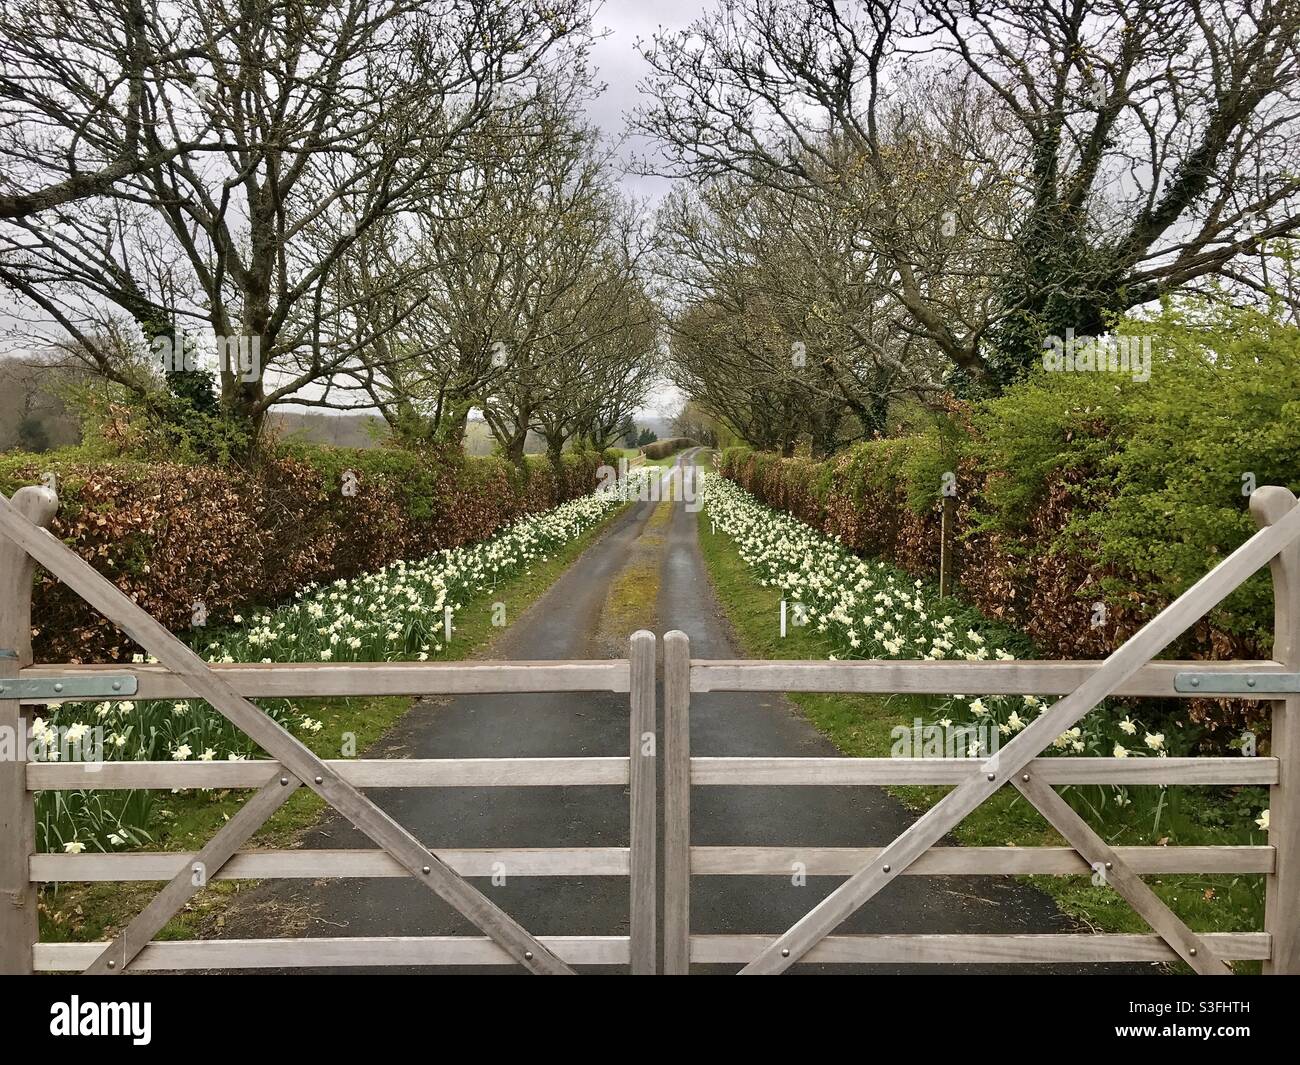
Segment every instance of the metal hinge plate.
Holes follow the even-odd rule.
[[[116,698],[134,695],[137,690],[137,678],[131,673],[95,673],[70,677],[26,678],[0,678],[0,698],[35,703],[44,703]]]
[[[1174,684],[1175,690],[1181,693],[1229,694],[1245,696],[1300,693],[1300,674],[1279,672],[1274,673],[1183,672],[1175,675]]]

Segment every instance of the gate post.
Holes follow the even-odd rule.
[[[656,858],[657,789],[656,754],[656,638],[651,631],[640,630],[631,635],[629,651],[630,687],[629,785],[630,799],[629,889],[630,893],[630,970],[633,975],[655,974],[656,970],[656,899],[657,891]]]
[[[34,969],[33,948],[39,937],[36,885],[30,881],[30,857],[35,850],[35,795],[26,788],[27,729],[19,700],[0,698],[0,974],[31,974]],[[32,663],[31,630],[31,601],[35,563],[23,548],[0,533],[0,687],[8,687],[21,668]],[[11,503],[18,512],[38,526],[47,527],[58,507],[57,496],[50,488],[30,486],[15,491]],[[12,757],[2,749],[11,744]]]
[[[1272,718],[1271,745],[1279,764],[1279,782],[1269,787],[1269,842],[1275,849],[1274,872],[1267,876],[1264,928],[1271,936],[1271,958],[1262,966],[1265,974],[1300,974],[1300,696],[1292,695],[1270,702]],[[1272,657],[1290,672],[1300,671],[1300,541],[1293,541],[1270,562],[1275,601],[1275,630]],[[1266,486],[1258,488],[1250,497],[1250,512],[1261,529],[1280,521],[1297,503],[1295,495],[1286,487]]]
[[[673,630],[664,635],[664,688],[665,710],[664,737],[665,766],[664,771],[664,973],[671,975],[684,975],[689,973],[691,864],[690,859],[690,652],[689,639],[684,632]]]

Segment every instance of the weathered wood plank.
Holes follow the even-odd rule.
[[[1300,974],[1300,697],[1292,696],[1271,702],[1271,750],[1280,762],[1279,778],[1270,784],[1268,841],[1277,851],[1276,871],[1266,880],[1265,928],[1273,937],[1273,955],[1264,967],[1265,974]],[[1292,671],[1300,670],[1300,543],[1294,543],[1282,550],[1270,564],[1275,603],[1273,657]],[[1271,526],[1296,508],[1296,497],[1288,488],[1268,486],[1257,489],[1250,497],[1250,511],[1260,527]]]
[[[664,728],[664,973],[683,976],[689,972],[690,904],[691,869],[690,814],[691,761],[690,750],[690,679],[689,640],[685,633],[674,629],[663,636],[665,720]]]
[[[336,938],[248,940],[175,941],[152,943],[140,953],[133,968],[138,971],[162,970],[356,966],[471,965],[510,964],[509,955],[487,939],[470,937],[434,937]],[[806,962],[935,963],[1169,962],[1177,955],[1156,935],[1048,935],[891,935],[826,937],[805,958]],[[558,956],[571,965],[627,965],[629,954],[627,937],[538,937]],[[745,963],[777,938],[773,936],[695,936],[691,940],[692,960],[701,963]],[[94,943],[38,943],[34,957],[38,971],[80,971],[103,945]],[[1268,958],[1269,940],[1267,933],[1213,933],[1205,937],[1219,956],[1231,960],[1260,960]]]
[[[629,876],[629,847],[452,849],[438,847],[437,856],[462,877],[489,877],[502,866],[510,877],[593,876]],[[398,862],[382,850],[361,849],[255,850],[235,853],[211,878],[221,880],[363,878],[389,878],[410,876]],[[71,853],[34,854],[31,861],[31,879],[37,882],[115,882],[169,880],[182,862],[188,869],[198,853],[165,852]]]
[[[18,669],[32,665],[32,621],[31,608],[36,562],[20,543],[0,532],[0,646],[16,652]],[[45,530],[53,520],[58,508],[58,499],[54,491],[44,486],[27,486],[17,490],[8,504],[31,526]]]
[[[166,924],[185,903],[207,885],[210,874],[216,872],[287,800],[301,783],[297,778],[276,773],[269,776],[261,790],[245,801],[239,809],[200,850],[192,860],[175,866],[172,878],[114,940],[109,944],[85,971],[91,975],[123,974],[136,956]]]
[[[21,974],[33,972],[32,948],[38,936],[37,893],[29,878],[29,858],[35,851],[34,797],[26,785],[27,729],[20,702],[0,699],[0,743],[12,743],[12,750],[0,756],[0,974]],[[0,681],[18,676],[21,667],[31,662],[31,601],[35,563],[21,546],[0,534]],[[49,524],[57,509],[57,499],[51,489],[25,486],[16,492],[11,505],[39,528]]]
[[[161,941],[151,943],[140,952],[132,966],[133,971],[179,971],[197,969],[247,969],[315,967],[398,966],[509,965],[519,963],[510,953],[488,938],[454,937],[339,937],[294,939]],[[543,936],[538,940],[552,953],[568,965],[626,965],[629,961],[628,937],[583,937]],[[37,971],[81,971],[106,945],[105,943],[42,943],[36,945],[35,958]]]
[[[29,861],[36,849],[34,809],[34,795],[25,787],[26,745],[27,728],[20,703],[0,698],[0,743],[11,743],[14,748],[13,756],[0,756],[0,975],[24,975],[33,972],[32,948],[38,938],[38,900],[36,888],[30,881]],[[0,646],[0,681],[17,676],[17,655],[12,649]],[[6,605],[0,600],[0,612]]]
[[[656,973],[657,941],[656,907],[658,888],[656,865],[657,855],[656,823],[658,815],[657,791],[656,638],[652,632],[641,630],[631,635],[629,654],[631,683],[629,725],[630,777],[630,872],[629,881],[630,967],[632,975],[647,975]]]
[[[420,759],[334,760],[325,762],[354,787],[454,787],[628,785],[629,759],[618,757],[568,758]],[[691,762],[691,782],[696,785],[840,785],[957,784],[983,763],[967,759],[896,759],[696,757]],[[1278,760],[1270,757],[1131,759],[1065,757],[1035,759],[1032,769],[1052,784],[1267,785],[1278,780]],[[184,762],[30,763],[25,771],[29,790],[224,788],[256,788],[263,768],[279,764],[266,760],[238,762]]]
[[[1059,695],[1070,693],[1099,670],[1101,661],[904,661],[882,660],[842,661],[766,661],[696,660],[691,665],[693,692],[724,691],[839,692],[892,694]],[[1180,698],[1206,698],[1203,694],[1174,691],[1174,677],[1179,672],[1269,673],[1292,672],[1279,661],[1167,661],[1149,662],[1115,688],[1114,695]]]
[[[441,663],[391,662],[211,664],[210,669],[238,693],[246,698],[521,693],[604,691],[627,692],[630,686],[627,661],[467,662]],[[137,700],[179,699],[200,697],[183,675],[171,671],[161,664],[136,664],[128,668],[138,679]],[[102,672],[123,672],[123,666],[38,664],[23,669],[21,677],[67,679]]]
[[[1041,715],[985,763],[986,772],[955,787],[886,848],[879,862],[863,868],[823,900],[741,971],[747,975],[781,973],[884,887],[1042,751],[1050,742],[1088,713],[1282,549],[1300,534],[1300,508],[1295,508],[1276,523],[1256,533],[1130,638],[1076,689]]]
[[[625,757],[581,757],[573,758],[397,759],[327,760],[324,764],[355,788],[627,785],[629,781],[629,759]],[[237,762],[182,762],[28,763],[27,779],[30,790],[241,788],[256,787],[270,769],[280,765],[268,759]]]
[[[880,935],[833,935],[823,938],[800,959],[810,963],[938,964],[1041,964],[1057,962],[1169,962],[1178,960],[1177,954],[1158,935],[1098,934],[1076,934],[962,935],[958,934]],[[691,960],[698,963],[748,963],[779,942],[776,936],[696,935],[691,938]],[[1260,960],[1269,957],[1269,936],[1265,933],[1213,933],[1203,937],[1219,957],[1230,960]]]
[[[629,848],[548,848],[440,849],[435,853],[462,877],[489,877],[499,862],[515,877],[576,876],[628,876],[630,869]],[[213,878],[222,880],[261,879],[385,878],[406,876],[405,870],[383,851],[348,849],[242,851],[232,856]],[[696,846],[690,850],[692,875],[790,875],[796,861],[808,875],[848,876],[879,856],[883,848]],[[1090,867],[1074,849],[1065,847],[936,847],[908,868],[903,875],[1075,875],[1091,873]],[[183,860],[192,862],[196,854],[175,852],[124,852],[32,855],[30,874],[34,882],[119,882],[167,880]],[[1136,872],[1144,874],[1198,873],[1213,874],[1267,874],[1274,868],[1274,851],[1268,846],[1215,847],[1116,847],[1116,853]]]
[[[866,864],[878,860],[885,848],[698,846],[690,848],[693,875],[769,875],[790,876],[796,868],[807,875],[850,876]],[[934,847],[908,866],[902,875],[1089,875],[1093,870],[1078,852],[1069,847]],[[1116,854],[1136,872],[1147,874],[1191,873],[1262,874],[1273,871],[1274,855],[1272,847],[1115,847]]]
[[[1202,938],[1188,928],[1121,858],[1051,786],[1025,772],[1015,780],[1015,786],[1062,836],[1104,879],[1107,885],[1124,898],[1155,932],[1161,936],[1194,971],[1202,975],[1223,975],[1231,972],[1207,947]]]
[[[984,759],[698,757],[691,759],[691,782],[696,785],[774,785],[815,786],[923,784],[932,785],[956,785],[983,769]],[[1185,785],[1269,784],[1277,780],[1279,769],[1276,758],[1219,757],[1215,758],[1098,758],[1069,756],[1038,758],[1029,763],[1034,774],[1054,784],[1107,784]]]
[[[317,756],[209,670],[206,663],[92,567],[58,540],[27,521],[0,495],[0,532],[10,537],[165,666],[186,679],[187,685],[338,811],[371,840],[393,855],[417,879],[506,949],[521,964],[536,973],[571,974],[572,970],[547,950],[516,921],[431,855],[414,836],[321,761]]]

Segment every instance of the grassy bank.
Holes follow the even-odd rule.
[[[450,657],[459,660],[479,656],[502,630],[492,625],[494,603],[505,603],[508,624],[520,617],[626,508],[614,509],[593,527],[526,572],[507,579],[465,603],[458,612]],[[135,915],[162,885],[147,882],[49,885],[40,894],[41,941],[88,941],[110,937]],[[295,700],[304,713],[323,723],[320,731],[298,737],[322,758],[339,758],[347,734],[355,738],[348,746],[360,756],[411,708],[411,697]],[[189,851],[199,849],[248,797],[244,791],[197,790],[174,793],[155,816],[149,850]],[[221,925],[221,909],[250,883],[238,881],[213,881],[160,932],[158,939],[193,938],[202,928]],[[304,787],[268,821],[250,843],[250,847],[279,848],[292,845],[302,832],[314,825],[325,809],[323,801]]]
[[[1124,809],[1065,793],[1112,846],[1262,844],[1264,834],[1243,828],[1262,800],[1261,789],[1170,788]],[[745,652],[751,657],[824,660],[839,649],[810,628],[790,627],[784,640],[779,633],[780,590],[759,585],[727,536],[713,530],[706,510],[699,515],[700,543],[715,589]],[[909,726],[915,716],[932,720],[931,707],[920,698],[797,693],[789,696],[811,722],[849,756],[889,757],[894,727]],[[1264,877],[1187,874],[1150,877],[1146,882],[1196,931],[1253,931],[1262,928]],[[1063,840],[1013,790],[1003,789],[966,818],[951,834],[961,844],[991,846],[1065,845]],[[1028,878],[1082,925],[1107,932],[1148,932],[1146,924],[1109,888],[1094,886],[1087,876]],[[947,791],[942,788],[906,787],[889,790],[912,809],[926,809]]]

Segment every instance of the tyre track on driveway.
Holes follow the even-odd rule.
[[[634,503],[491,647],[489,658],[529,660],[624,657],[629,633],[640,627],[687,632],[695,658],[742,658],[713,592],[697,540],[697,516],[682,504]],[[366,757],[427,758],[626,756],[627,696],[608,693],[564,693],[551,695],[479,695],[420,700]],[[435,852],[441,847],[626,847],[628,834],[627,790],[623,787],[369,789],[369,795]],[[421,886],[405,878],[268,882],[243,893],[226,908],[224,937],[479,935],[475,928]],[[833,787],[707,787],[692,793],[692,834],[696,845],[872,846],[886,844],[915,818],[881,789]],[[1071,927],[1046,895],[1008,879],[903,877],[842,926],[844,932],[1061,932]],[[781,695],[710,693],[693,697],[691,746],[697,755],[837,756],[837,750]],[[510,877],[502,884],[469,879],[535,935],[625,935],[629,924],[626,877]],[[797,888],[789,877],[695,877],[691,896],[695,933],[780,933],[842,881],[816,876]],[[301,841],[305,848],[369,848],[373,844],[331,811]],[[935,971],[935,967],[800,966],[794,972]],[[1054,972],[1153,971],[1151,967],[1021,966]],[[504,967],[386,970],[403,972],[523,972]],[[627,598],[630,588],[650,595],[611,606],[615,591]],[[998,973],[1010,968],[964,966],[949,971]],[[714,966],[707,971],[733,972],[738,966]],[[677,460],[692,463],[698,448]]]

